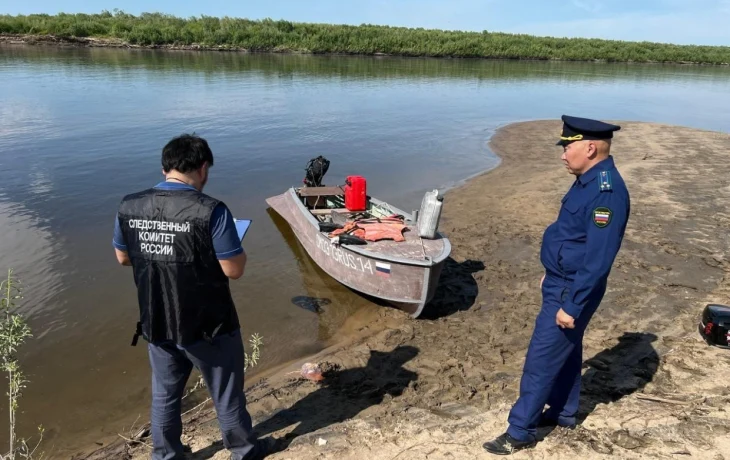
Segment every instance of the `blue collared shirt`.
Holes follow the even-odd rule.
[[[608,276],[623,239],[630,212],[630,196],[623,179],[615,166],[613,157],[609,156],[578,177],[563,198],[557,221],[550,225],[544,232],[540,259],[548,274],[565,280],[568,291],[562,309],[576,320],[587,305],[596,306],[604,294]]]
[[[244,252],[237,233],[233,217],[225,204],[221,202],[216,207],[211,215],[210,228],[217,259],[221,260],[231,258]],[[113,242],[113,246],[122,251],[126,251],[127,249],[119,223],[119,219],[115,217],[115,224]],[[196,190],[191,186],[183,183],[169,182],[164,181],[158,184],[153,188],[165,190]]]

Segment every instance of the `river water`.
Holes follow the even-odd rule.
[[[302,181],[307,160],[322,154],[332,162],[324,183],[341,184],[350,173],[367,177],[369,193],[406,210],[417,209],[425,190],[448,188],[499,163],[486,146],[490,135],[500,126],[515,121],[561,117],[563,113],[604,119],[651,121],[724,131],[730,130],[730,68],[725,67],[306,56],[0,46],[0,273],[13,267],[26,290],[18,308],[27,315],[34,334],[19,353],[29,382],[20,404],[20,434],[30,435],[39,423],[46,428],[44,447],[52,458],[67,458],[70,451],[148,420],[150,383],[146,348],[129,346],[138,314],[131,271],[116,264],[111,244],[114,214],[122,195],[151,186],[161,179],[160,149],[172,136],[192,131],[208,139],[216,157],[206,192],[225,201],[237,217],[254,219],[244,245],[250,257],[245,277],[231,284],[245,336],[258,332],[264,339],[262,358],[255,370],[261,371],[321,350],[354,314],[366,316],[380,308],[332,281],[307,259],[286,225],[268,212],[264,199]],[[302,295],[329,298],[333,302],[319,315],[293,305],[291,298]],[[0,418],[0,444],[7,444],[5,416]],[[544,152],[559,161],[560,148],[546,144]]]

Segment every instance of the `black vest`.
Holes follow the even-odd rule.
[[[142,335],[149,343],[170,340],[180,345],[186,345],[202,339],[210,340],[218,334],[231,332],[240,326],[229,288],[229,282],[216,257],[210,230],[210,217],[219,201],[195,190],[172,190],[150,189],[124,197],[119,209],[119,222],[131,261],[138,294],[140,317],[133,346],[138,335]]]

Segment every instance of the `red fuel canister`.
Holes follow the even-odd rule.
[[[365,177],[353,175],[354,176],[347,176],[346,178],[344,190],[345,194],[345,207],[350,211],[362,211],[366,210],[366,202],[367,198],[366,181]]]

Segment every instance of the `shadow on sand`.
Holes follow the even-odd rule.
[[[404,364],[416,357],[419,352],[418,348],[410,346],[400,346],[389,352],[371,351],[369,360],[365,366],[341,370],[336,369],[326,373],[321,387],[297,402],[292,407],[279,411],[253,428],[260,438],[296,424],[292,431],[279,439],[275,451],[285,450],[294,439],[352,418],[367,408],[381,403],[386,395],[398,396],[413,382],[418,379],[418,374],[403,368]],[[219,451],[224,449],[223,444],[219,441],[194,454],[189,458],[197,460],[209,459]]]
[[[460,263],[449,257],[445,261],[443,269],[433,299],[425,306],[424,311],[420,317],[426,319],[436,319],[451,315],[459,311],[469,310],[474,304],[479,292],[478,284],[473,275],[485,269],[484,263],[476,260],[466,260]]]
[[[653,379],[658,369],[660,361],[659,355],[653,345],[658,337],[651,333],[632,332],[626,333],[619,338],[619,343],[598,353],[583,363],[583,369],[587,369],[581,378],[581,390],[579,410],[577,416],[577,423],[582,424],[598,405],[611,403],[642,389]],[[537,438],[542,439],[553,431],[554,426],[540,430]]]

